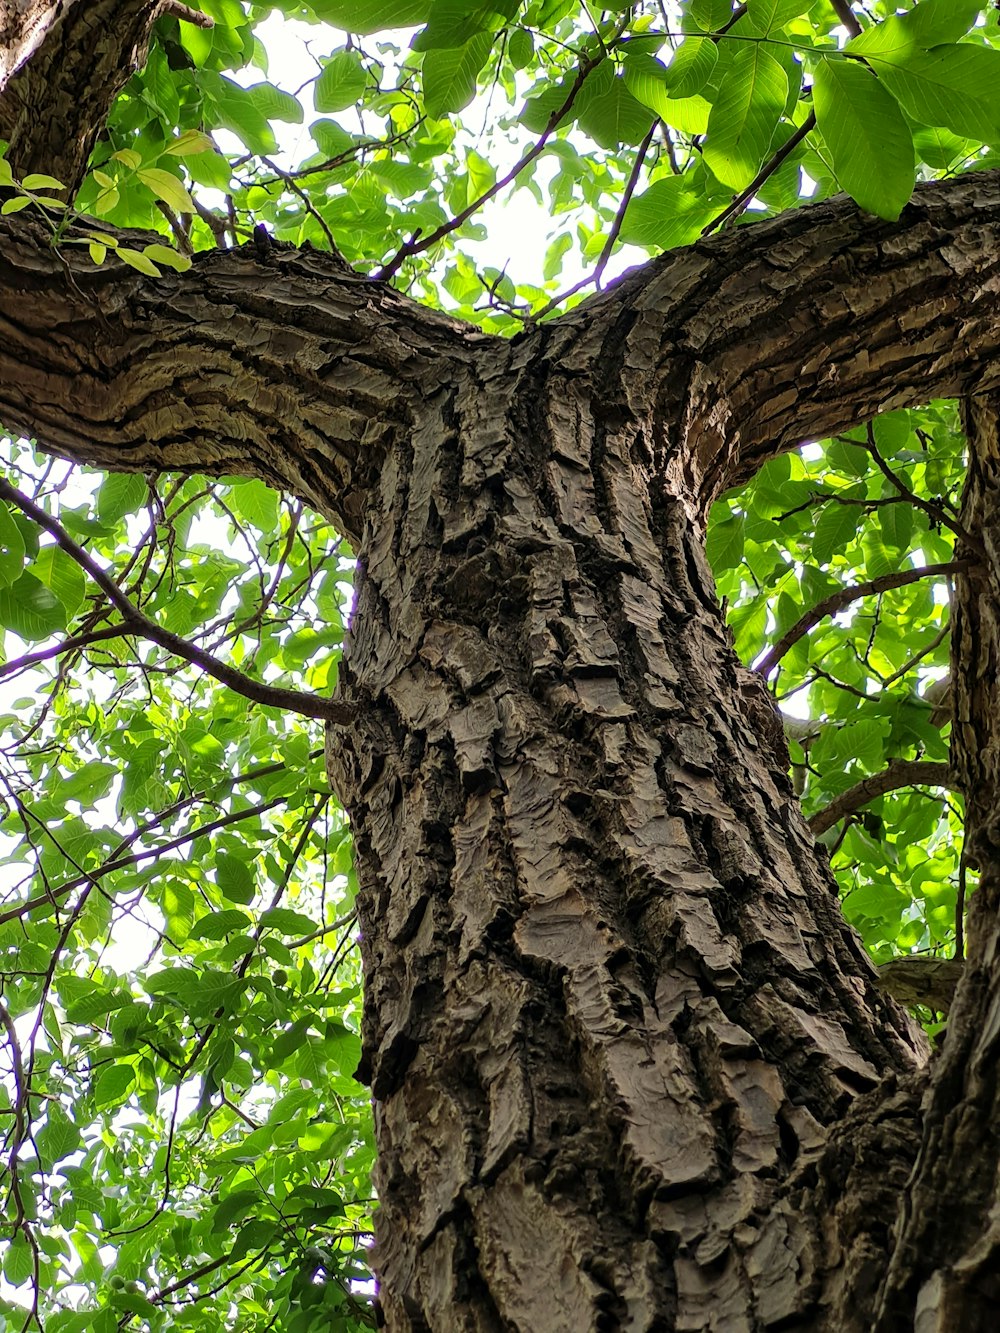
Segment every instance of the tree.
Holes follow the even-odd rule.
[[[974,1329],[992,1327],[996,1305],[997,710],[997,207],[996,14],[970,2],[923,0],[900,17],[799,0],[613,6],[599,16],[567,0],[479,7],[439,0],[277,6],[361,32],[319,62],[314,100],[329,117],[360,104],[359,133],[326,116],[311,127],[318,153],[294,170],[276,163],[272,120],[301,118],[299,102],[264,81],[246,90],[222,72],[267,59],[252,25],[267,7],[212,0],[208,18],[172,0],[0,3],[0,132],[8,140],[0,254],[0,420],[50,454],[109,471],[90,512],[36,473],[36,496],[3,482],[3,623],[44,646],[9,664],[13,672],[90,655],[115,687],[74,704],[53,685],[41,716],[14,738],[7,822],[37,854],[37,878],[2,915],[9,1050],[7,1280],[33,1283],[32,1322],[49,1327],[359,1327],[375,1317],[352,1267],[363,1228],[363,1134],[351,1121],[351,977],[329,992],[304,949],[336,925],[281,901],[330,801],[293,713],[325,722],[327,775],[352,825],[365,986],[360,1068],[374,1105],[381,1315],[392,1329]],[[559,291],[566,235],[555,237],[540,287],[477,268],[462,250],[489,199],[545,163],[554,208],[578,205],[589,278]],[[852,884],[846,906],[880,956],[953,947],[970,878],[969,949],[940,1051],[887,994],[839,903],[830,855]],[[479,85],[523,105],[518,124],[536,137],[504,175],[455,126]],[[113,912],[155,907],[156,971],[115,968],[100,953]],[[188,533],[198,504],[261,547],[250,590],[231,591],[239,562]],[[804,821],[767,676],[786,694],[807,682],[810,718],[787,720],[814,827]],[[133,826],[121,843],[63,806],[60,782],[90,806],[110,791]],[[142,841],[207,800],[224,813],[179,835],[191,858],[165,862]],[[350,645],[335,667],[347,558],[330,525],[357,555]],[[659,254],[594,294],[620,241]],[[950,696],[927,689],[948,635],[938,588],[951,590]],[[949,495],[966,462],[951,399],[964,398],[968,472],[960,509]],[[411,51],[368,37],[392,22],[416,27]],[[242,1095],[271,1068],[266,1124]],[[147,1132],[157,1187],[151,1210],[137,1150]],[[709,553],[735,613],[728,629],[705,554],[712,507]],[[251,841],[206,847],[206,834],[238,824]],[[238,133],[250,156],[221,157],[219,130]],[[450,313],[431,307],[441,267]],[[187,191],[224,190],[215,212]],[[252,863],[277,886],[259,897]],[[182,694],[164,703],[164,666]],[[954,718],[946,764],[941,716]]]

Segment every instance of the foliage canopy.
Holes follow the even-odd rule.
[[[0,509],[0,622],[5,632],[0,780],[6,859],[0,926],[7,1061],[0,1091],[7,1163],[0,1328],[21,1328],[25,1316],[54,1333],[109,1333],[118,1328],[349,1330],[373,1323],[366,1273],[372,1144],[365,1090],[357,1084],[359,980],[353,933],[354,880],[346,821],[327,788],[319,724],[236,694],[203,669],[220,655],[252,678],[321,695],[332,692],[350,599],[352,553],[324,521],[258,482],[76,474],[11,440],[6,474],[18,489]],[[997,164],[999,16],[975,0],[878,1],[863,12],[837,0],[695,0],[587,6],[576,0],[285,0],[274,5],[202,0],[214,27],[161,19],[145,66],[120,97],[72,209],[60,206],[58,180],[6,175],[5,213],[30,207],[48,220],[56,245],[81,242],[65,225],[70,212],[163,236],[135,248],[95,225],[81,238],[98,265],[112,252],[150,275],[212,245],[247,242],[261,223],[277,241],[337,250],[353,266],[490,331],[508,334],[571,307],[627,263],[844,189],[869,213],[896,218],[918,179]],[[932,765],[946,761],[948,608],[965,446],[954,406],[937,402],[768,463],[750,485],[716,504],[707,546],[741,657],[764,663],[783,707],[807,816],[896,764],[929,764],[863,806],[848,799],[827,838],[847,911],[877,961],[908,952],[951,953],[962,914],[961,808]],[[503,245],[501,204],[523,189],[550,221],[541,262]],[[183,662],[138,632],[74,556],[74,541],[146,617],[193,647]],[[297,87],[268,81],[287,21],[312,26]],[[61,537],[42,529],[17,497],[29,495],[60,523]],[[492,227],[491,263],[478,256]]]

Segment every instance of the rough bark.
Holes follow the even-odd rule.
[[[789,782],[781,730],[763,684],[735,660],[687,506],[656,485],[642,424],[650,418],[628,367],[626,327],[600,341],[600,375],[585,374],[592,328],[584,321],[485,358],[432,398],[407,450],[388,459],[365,525],[355,627],[341,687],[360,724],[330,731],[330,769],[354,821],[359,872],[367,888],[361,927],[368,985],[364,1038],[379,1141],[380,1265],[393,1329],[817,1327],[821,1289],[807,1231],[782,1204],[778,1226],[768,1220],[781,1186],[857,1095],[889,1070],[912,1070],[923,1048],[917,1034],[879,994],[873,970],[842,920],[827,864],[803,825]],[[658,416],[662,439],[686,447],[679,423]],[[682,387],[661,382],[661,398],[684,402]]]
[[[77,246],[55,255],[19,213],[0,220],[0,421],[45,437],[47,447],[98,466],[142,470],[160,467],[254,474],[296,492],[355,532],[384,453],[396,447],[423,386],[447,382],[475,355],[502,359],[504,343],[427,310],[319,252],[278,249],[261,265],[252,248],[198,255],[191,271],[150,280],[111,260],[96,270]],[[838,433],[880,411],[989,388],[1000,379],[1000,287],[995,281],[1000,243],[1000,173],[984,172],[921,187],[897,224],[875,222],[842,198],[709,240],[634,270],[615,286],[542,331],[524,335],[517,343],[541,348],[559,328],[576,374],[592,372],[605,340],[617,341],[629,382],[623,399],[657,485],[683,498],[695,521],[702,521],[718,491],[748,478],[767,459],[808,439]]]
[[[967,793],[983,883],[944,1054],[927,1074],[922,1037],[888,998],[841,915],[831,876],[791,794],[781,729],[762,682],[736,662],[704,560],[703,523],[713,497],[781,450],[933,396],[995,390],[1000,379],[1000,203],[994,173],[920,189],[898,223],[874,223],[841,199],[706,242],[636,270],[604,295],[509,343],[474,333],[350,272],[330,256],[276,249],[265,264],[250,250],[197,257],[191,272],[151,281],[112,263],[96,271],[76,252],[56,257],[22,215],[0,219],[0,420],[68,457],[110,468],[248,474],[293,491],[336,520],[360,552],[358,606],[340,688],[357,721],[329,731],[329,768],[355,824],[367,982],[364,1071],[372,1086],[379,1146],[379,1262],[388,1325],[397,1330],[881,1330],[982,1328],[995,1295],[996,1054],[1000,977],[996,929],[996,570],[965,580],[955,619],[956,772]],[[16,75],[0,98],[0,122],[18,133],[22,161],[70,179],[120,80],[139,58],[156,5],[110,0],[89,7],[123,23],[96,43],[82,3],[0,0],[0,42]],[[996,559],[997,439],[982,418],[963,520]],[[75,68],[78,125],[55,126],[63,85],[44,81]],[[33,140],[24,111],[36,96],[48,128]]]

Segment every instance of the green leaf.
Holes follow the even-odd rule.
[[[875,441],[882,455],[890,458],[908,446],[911,436],[911,423],[908,411],[891,411],[880,414],[871,425]]]
[[[102,523],[111,524],[115,523],[125,516],[136,513],[146,502],[149,496],[149,488],[143,475],[138,473],[112,473],[103,480],[97,494],[97,514]]]
[[[314,933],[318,928],[317,924],[309,917],[292,909],[277,907],[263,911],[259,919],[260,926],[280,933],[287,936],[302,936]]]
[[[718,61],[718,44],[709,38],[693,36],[686,38],[676,50],[664,72],[664,85],[672,98],[686,97],[699,93],[711,77]]]
[[[253,872],[249,866],[237,857],[224,853],[218,853],[215,858],[216,874],[216,881],[221,892],[228,900],[244,904],[252,903],[255,894],[255,885]]]
[[[429,17],[432,7],[431,0],[311,0],[311,8],[319,19],[345,31],[362,35],[370,35],[383,30],[412,27],[422,23]]]
[[[21,188],[28,191],[49,190],[63,190],[67,187],[59,180],[49,175],[41,173],[30,173],[21,180]]]
[[[984,7],[984,0],[920,0],[909,12],[898,17],[899,24],[911,34],[921,46],[928,47],[957,41],[974,27],[976,20]]]
[[[189,193],[178,178],[162,168],[147,167],[139,169],[137,176],[157,198],[169,205],[175,212],[184,213],[194,212],[194,204]]]
[[[334,53],[323,69],[314,86],[313,94],[315,109],[322,113],[338,112],[354,106],[362,99],[368,81],[365,70],[358,51],[345,49]]]
[[[45,1124],[35,1137],[41,1159],[45,1166],[49,1170],[57,1163],[78,1150],[82,1141],[82,1136],[78,1127],[71,1119],[64,1108],[57,1102],[49,1105]]]
[[[888,505],[878,511],[879,526],[886,544],[902,553],[909,552],[913,528],[913,509],[908,503]]]
[[[304,119],[303,107],[297,98],[269,83],[264,82],[250,86],[247,90],[257,110],[268,120],[277,120],[294,124],[302,124]]]
[[[737,653],[745,661],[752,661],[760,652],[763,646],[767,623],[767,597],[758,597],[735,608],[730,617],[730,624],[734,632]]]
[[[846,48],[848,52],[869,55],[880,54],[886,57],[905,58],[908,53],[947,43],[955,43],[970,30],[983,6],[981,0],[920,0],[907,14],[891,16],[881,23],[868,28],[849,42]]]
[[[14,1287],[19,1287],[32,1278],[34,1271],[34,1256],[31,1246],[22,1232],[18,1231],[8,1245],[3,1257],[3,1273],[6,1280]]]
[[[262,482],[254,480],[234,484],[231,493],[233,510],[264,533],[272,533],[277,525],[280,508],[279,498],[276,492]]]
[[[689,0],[687,8],[691,20],[704,32],[716,32],[732,18],[732,5],[731,0]]]
[[[137,271],[149,276],[156,277],[162,276],[157,266],[142,253],[120,245],[116,250],[117,257],[123,262]]]
[[[488,60],[494,40],[493,33],[477,33],[462,47],[437,49],[424,53],[422,65],[424,104],[429,115],[436,118],[461,110],[475,97],[478,74]]]
[[[748,185],[762,165],[786,100],[788,85],[785,71],[763,43],[753,43],[737,52],[729,68],[720,93],[710,112],[704,155],[706,163],[719,180],[737,191]]]
[[[895,220],[911,196],[915,180],[914,152],[910,130],[895,100],[866,68],[843,60],[824,59],[814,73],[813,94],[817,125],[829,150],[839,183],[862,208],[888,220]]]
[[[823,509],[816,523],[812,544],[812,553],[815,560],[822,564],[827,564],[835,553],[842,551],[857,535],[859,518],[858,512],[849,506],[829,502]]]
[[[25,547],[24,540],[7,504],[0,502],[0,585],[8,586],[17,580],[23,569],[25,557]]]
[[[166,245],[154,242],[145,246],[143,252],[145,257],[158,265],[162,265],[172,268],[177,271],[185,271],[191,267],[191,259]]]
[[[747,14],[749,22],[756,31],[765,34],[781,28],[792,19],[806,12],[810,7],[810,0],[747,0]]]
[[[634,196],[626,209],[620,234],[623,242],[658,250],[662,250],[694,241],[719,210],[700,194],[694,191],[683,177],[671,177],[657,181],[641,194]]]
[[[231,180],[231,169],[228,159],[213,149],[211,152],[201,152],[184,159],[185,168],[195,183],[211,188],[218,189],[224,192],[228,192]]]
[[[209,913],[199,918],[191,928],[188,939],[201,939],[218,940],[235,931],[243,932],[253,925],[246,913],[233,909],[227,909]]]
[[[167,145],[163,151],[165,155],[186,157],[192,155],[216,152],[210,137],[201,131],[192,129],[185,131]]]
[[[76,799],[91,804],[102,799],[110,792],[118,772],[117,767],[99,760],[91,760],[69,775],[61,785],[61,793],[64,799]]]
[[[629,56],[623,63],[623,76],[626,86],[640,103],[652,110],[667,124],[687,134],[703,134],[708,126],[710,103],[700,96],[672,97],[666,83],[667,67],[653,57],[640,53]]]
[[[280,1230],[277,1224],[261,1219],[256,1219],[246,1222],[241,1226],[229,1251],[229,1258],[232,1263],[237,1263],[251,1253],[264,1249]]]
[[[142,984],[146,992],[153,996],[165,995],[175,997],[187,992],[198,979],[198,973],[192,967],[175,966],[166,968],[143,979]]]
[[[937,46],[931,51],[914,50],[906,53],[905,58],[897,59],[897,53],[868,54],[867,58],[889,91],[913,118],[925,124],[943,126],[958,134],[986,143],[1000,139],[1000,100],[996,95],[1000,74],[1000,52],[989,48],[962,44]]]
[[[243,1218],[252,1210],[258,1209],[267,1202],[260,1189],[237,1190],[223,1198],[216,1209],[212,1223],[212,1230],[217,1231],[224,1230]]]
[[[259,154],[270,154],[276,150],[277,142],[269,123],[256,107],[250,94],[240,86],[210,71],[206,71],[200,77],[210,98],[220,125],[238,135],[251,152]]]
[[[116,1064],[104,1069],[97,1078],[93,1092],[95,1103],[99,1109],[122,1103],[129,1094],[135,1083],[135,1070],[129,1065]]]
[[[742,515],[731,514],[726,518],[710,525],[707,542],[707,555],[712,568],[716,573],[735,568],[742,562],[744,545],[744,532],[745,522]]]
[[[30,572],[25,571],[9,586],[0,588],[0,625],[12,631],[27,642],[36,642],[46,639],[64,629],[66,625],[66,614],[63,606],[51,590]]]
[[[227,972],[206,970],[197,974],[188,989],[181,992],[176,998],[189,1013],[210,1013],[229,1006],[238,996],[244,984],[241,979]]]
[[[517,28],[510,35],[508,40],[507,51],[508,58],[515,69],[523,69],[529,66],[534,55],[534,42],[531,34],[523,28]]]
[[[898,565],[898,559],[885,548],[878,533],[872,529],[868,529],[862,537],[862,546],[865,556],[865,569],[868,578],[877,578],[896,569]]]
[[[942,127],[917,127],[913,134],[914,146],[919,159],[937,171],[946,171],[961,160],[973,157],[978,151],[979,146],[977,141],[955,135]]]

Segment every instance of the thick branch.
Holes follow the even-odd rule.
[[[817,836],[828,830],[841,819],[891,791],[910,786],[927,785],[951,788],[953,784],[947,763],[921,760],[894,760],[881,772],[866,778],[844,792],[808,821],[810,829]]]
[[[14,505],[54,537],[57,543],[97,584],[121,616],[125,626],[131,631],[157,644],[173,655],[196,666],[240,695],[263,705],[344,724],[352,717],[351,709],[330,699],[257,681],[148,618],[128,599],[115,582],[70,536],[60,524],[26,496],[0,477],[0,498]]]
[[[151,26],[162,13],[205,27],[212,27],[214,19],[175,0],[0,0],[0,137],[9,141],[8,158],[17,176],[43,171],[64,182],[72,196],[82,179],[90,153],[113,102],[133,72],[144,64]]]
[[[148,279],[114,260],[97,270],[79,245],[52,252],[43,229],[19,214],[0,219],[0,424],[38,439],[41,447],[79,462],[119,471],[166,470],[252,476],[303,497],[356,543],[370,500],[369,487],[388,451],[404,446],[422,412],[428,384],[457,374],[477,344],[503,345],[357,275],[332,255],[276,247],[261,260],[252,246],[198,255],[190,271]]]
[[[757,664],[756,668],[764,678],[775,668],[790,648],[826,617],[835,615],[854,601],[913,583],[927,577],[942,577],[972,568],[972,561],[957,561],[893,572],[858,584],[848,585],[823,600],[800,617]]]
[[[956,179],[920,185],[897,222],[875,220],[843,196],[712,237],[630,273],[615,288],[582,304],[561,322],[579,332],[589,318],[603,331],[630,326],[615,369],[626,384],[653,374],[662,386],[648,432],[653,441],[667,440],[663,471],[699,488],[705,513],[714,495],[751,477],[764,461],[805,441],[834,435],[887,410],[918,405],[933,398],[985,391],[1000,383],[1000,287],[995,280],[1000,244],[1000,174],[977,171]],[[677,393],[667,368],[687,365],[684,394]],[[674,440],[697,441],[694,457],[681,457]],[[598,343],[606,367],[606,344]]]

